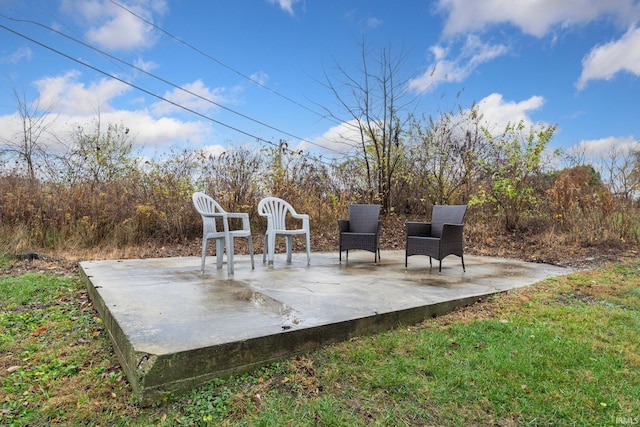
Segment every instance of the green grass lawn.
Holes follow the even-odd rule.
[[[62,277],[51,274],[28,274],[18,277],[0,276],[0,425],[146,425],[355,426],[359,425],[551,426],[640,425],[640,262],[635,259],[596,270],[545,281],[415,325],[397,327],[395,331],[355,339],[264,368],[249,375],[217,381],[151,408],[137,407],[103,326],[92,306],[78,276]]]

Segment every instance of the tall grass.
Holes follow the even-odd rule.
[[[261,197],[273,195],[287,199],[297,210],[310,215],[313,228],[321,234],[335,228],[336,220],[346,214],[348,204],[356,202],[372,202],[357,176],[358,168],[345,162],[332,164],[316,163],[276,150],[260,152],[239,148],[219,156],[206,156],[196,151],[182,150],[163,160],[149,161],[139,168],[123,168],[104,182],[78,177],[65,181],[36,181],[8,171],[0,176],[0,252],[12,253],[33,249],[63,250],[71,248],[125,247],[150,243],[160,245],[189,242],[200,237],[201,230],[200,219],[190,202],[193,191],[204,190],[230,211],[249,212],[255,234],[262,234],[265,225],[255,209]],[[552,178],[539,179],[535,189],[536,197],[520,215],[520,229],[506,237],[517,238],[519,233],[535,233],[570,245],[623,247],[640,243],[640,210],[637,203],[615,197],[602,185],[591,185],[580,175],[565,173]],[[467,215],[466,240],[476,248],[506,234],[500,207],[495,205],[472,206]],[[413,187],[407,181],[394,192],[391,214],[426,220],[432,203],[420,187]],[[454,192],[449,203],[466,203],[461,194]]]

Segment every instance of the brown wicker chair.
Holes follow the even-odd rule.
[[[362,204],[354,204],[348,206],[349,212],[349,220],[338,219],[339,231],[339,260],[341,260],[342,251],[346,251],[346,259],[348,262],[348,251],[351,249],[357,249],[366,250],[374,253],[374,262],[377,263],[380,258],[379,239],[379,234],[381,225],[380,216],[380,205]]]
[[[432,258],[439,260],[439,271],[441,273],[442,259],[451,254],[459,256],[462,262],[463,271],[465,271],[463,252],[463,220],[467,209],[467,205],[434,205],[432,213],[431,223],[417,222],[406,222],[406,245],[405,268],[408,264],[408,257],[414,255],[425,255],[430,257],[430,265],[432,268]]]

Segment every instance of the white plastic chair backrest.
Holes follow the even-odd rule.
[[[204,193],[200,192],[195,192],[192,197],[195,208],[202,215],[203,225],[203,233],[205,234],[217,232],[215,218],[211,217],[206,217],[202,214],[224,213],[226,212],[216,201]]]
[[[292,206],[287,202],[281,199],[274,197],[268,197],[261,200],[258,206],[258,213],[263,216],[269,215],[271,220],[273,229],[280,230],[286,230],[286,225],[285,221],[288,211],[295,216],[296,213]]]

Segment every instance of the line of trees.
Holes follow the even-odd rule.
[[[476,110],[472,108],[461,114],[450,114],[411,123],[403,132],[397,146],[394,173],[389,175],[367,174],[362,156],[354,156],[328,163],[315,162],[301,154],[288,150],[286,142],[260,149],[248,145],[232,147],[220,155],[212,155],[203,150],[173,149],[161,158],[142,161],[133,151],[134,144],[124,125],[98,126],[98,119],[91,130],[77,129],[73,148],[55,173],[34,177],[28,168],[5,169],[0,175],[0,239],[7,251],[38,247],[113,245],[139,244],[151,240],[162,242],[183,241],[200,237],[200,221],[191,205],[190,196],[195,190],[205,190],[231,211],[250,212],[257,230],[263,225],[255,213],[258,200],[267,195],[276,195],[290,201],[299,211],[309,213],[317,230],[333,230],[336,219],[345,215],[348,203],[385,201],[386,215],[426,218],[433,204],[466,203],[470,204],[470,223],[484,224],[485,234],[527,231],[566,233],[587,244],[604,241],[637,243],[640,239],[640,224],[637,201],[628,193],[615,194],[592,165],[581,165],[558,169],[545,168],[545,149],[555,129],[552,125],[526,129],[523,123],[511,124],[499,135],[489,134],[477,124]],[[636,180],[637,168],[631,168],[625,182]],[[387,184],[377,186],[381,176]],[[473,239],[473,226],[467,230]]]

